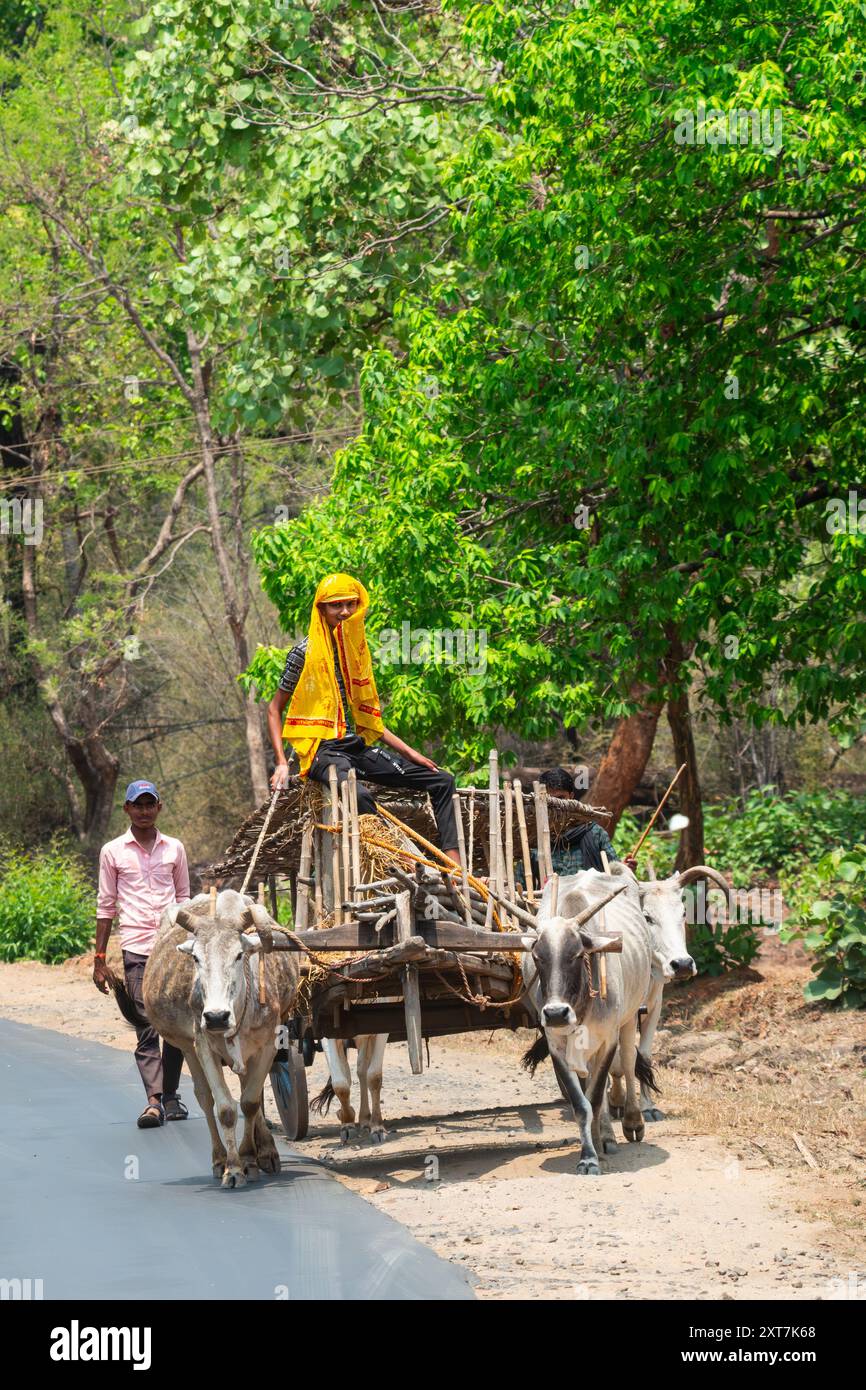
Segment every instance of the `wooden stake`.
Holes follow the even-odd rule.
[[[473,874],[474,854],[475,799],[475,787],[470,789],[469,802],[469,809],[468,813],[469,819],[468,841],[467,854],[467,869],[469,874]]]
[[[361,852],[356,769],[352,767],[349,771],[348,778],[352,868],[352,883],[353,887],[361,883]]]
[[[498,752],[494,747],[489,754],[489,805],[488,868],[489,880],[492,891],[500,891],[498,875],[499,778],[498,763]],[[488,901],[485,929],[491,930],[493,903],[492,896]]]
[[[530,851],[526,821],[522,785],[521,780],[515,777],[513,787],[523,861],[527,901],[533,901],[534,895],[534,889]]]
[[[678,770],[645,829],[628,857],[635,858],[641,847],[646,839],[679,778],[688,764],[683,763]]]
[[[551,917],[555,917],[557,914],[559,885],[559,874],[553,874],[551,877],[551,888],[550,911]]]
[[[351,845],[348,779],[342,782],[340,790],[341,820],[341,833],[340,837],[342,853],[343,887],[343,897],[347,899],[351,897]]]
[[[217,889],[215,885],[211,885],[209,892],[210,897],[209,908],[209,915],[212,919],[216,917],[217,899]]]
[[[598,956],[599,964],[599,990],[602,1001],[607,1001],[607,972],[606,957],[603,953]],[[604,873],[608,875],[610,866],[606,851],[602,850],[601,855]],[[606,909],[602,908],[600,916],[601,929],[604,934],[606,927]]]
[[[458,841],[458,850],[462,879],[463,901],[464,913],[467,927],[473,928],[473,924],[467,867],[465,837],[459,797],[455,792],[452,798]]]
[[[540,782],[536,780],[533,784],[533,789],[536,823],[536,845],[539,865],[540,885],[543,889],[544,885],[552,870],[552,862],[550,854],[549,831],[543,794],[545,790]]]
[[[313,858],[315,925],[319,927],[323,914],[323,889],[322,884],[323,872],[321,833],[313,828]]]
[[[302,931],[308,928],[310,897],[310,886],[308,881],[310,873],[310,864],[313,846],[313,819],[310,815],[304,824],[300,852],[296,918],[294,922],[294,931]],[[319,874],[316,878],[317,889],[319,885]]]
[[[504,777],[505,823],[505,863],[506,879],[508,895],[513,902],[516,897],[514,875],[513,801],[513,791],[510,773],[506,773]]]
[[[412,1074],[423,1073],[422,1029],[418,966],[406,964],[402,969],[405,1017],[408,1049]],[[410,891],[406,890],[395,895],[396,919],[395,941],[406,941],[412,934],[413,923]]]
[[[341,884],[339,836],[332,833],[328,838],[332,841],[331,858],[333,881],[333,903],[326,903],[327,910],[333,912],[335,925],[343,920],[341,904],[343,896]],[[339,824],[339,796],[337,770],[332,763],[328,770],[330,797],[330,824],[335,827]],[[327,854],[327,848],[323,851]]]

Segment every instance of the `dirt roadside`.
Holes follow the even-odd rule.
[[[861,1015],[831,1015],[803,1005],[800,990],[809,970],[797,952],[771,939],[762,953],[759,969],[675,990],[668,1001],[658,1049],[665,1121],[648,1126],[644,1144],[626,1145],[604,1162],[601,1179],[576,1178],[574,1122],[562,1104],[549,1067],[530,1081],[518,1064],[530,1034],[483,1034],[431,1041],[430,1068],[412,1078],[404,1044],[387,1050],[384,1097],[389,1136],[384,1145],[339,1144],[335,1115],[314,1123],[302,1150],[325,1163],[340,1180],[410,1229],[419,1239],[469,1271],[480,1298],[602,1299],[616,1295],[643,1299],[866,1298],[863,1216],[866,1211],[866,1022]],[[0,966],[0,1015],[130,1050],[130,1035],[111,1001],[97,994],[84,959],[51,968],[31,961]],[[308,1074],[312,1093],[327,1079],[322,1057]],[[267,1090],[269,1118],[277,1114]]]

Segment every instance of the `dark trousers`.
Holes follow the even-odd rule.
[[[310,778],[327,785],[330,765],[336,766],[339,783],[345,782],[350,768],[354,767],[359,776],[384,786],[428,793],[430,797],[442,850],[456,849],[458,844],[452,797],[455,791],[455,778],[448,772],[430,770],[410,761],[394,750],[379,743],[367,746],[359,735],[349,735],[340,740],[323,740],[320,744],[308,774]],[[375,814],[375,802],[372,793],[359,781],[357,785],[359,814]]]
[[[166,1099],[176,1096],[184,1058],[181,1051],[164,1040],[160,1056],[160,1036],[150,1025],[136,1029],[138,1041],[134,1056],[148,1097],[159,1095]],[[148,957],[123,950],[123,960],[127,990],[140,1012],[144,1012],[142,993],[142,980]]]

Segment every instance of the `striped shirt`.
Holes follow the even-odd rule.
[[[303,670],[308,646],[308,638],[306,636],[289,651],[278,688],[289,695],[290,699],[294,692]],[[335,673],[339,694],[342,704],[347,733],[353,730],[351,707],[347,698],[343,677],[335,647],[332,640]]]

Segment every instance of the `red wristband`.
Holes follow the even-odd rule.
[[[106,955],[105,951],[100,953],[95,953],[95,959],[106,959]]]

